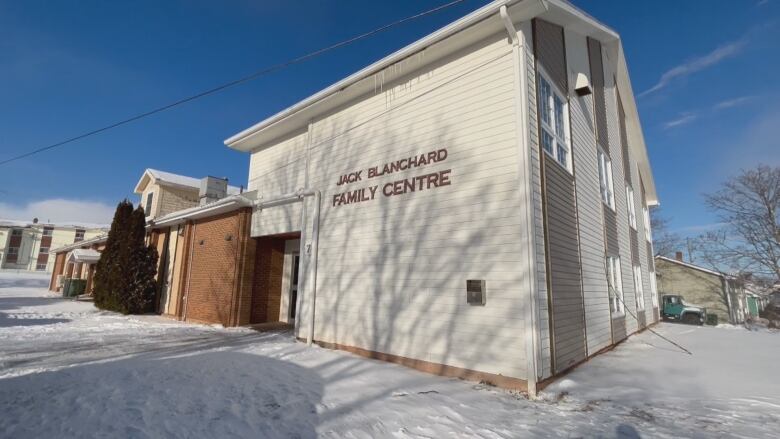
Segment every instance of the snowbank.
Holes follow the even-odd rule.
[[[473,437],[496,438],[539,437],[775,437],[780,428],[780,388],[773,369],[780,359],[780,335],[664,323],[658,330],[694,351],[691,357],[646,332],[595,358],[546,389],[540,401],[529,401],[521,395],[469,382],[431,376],[395,365],[296,343],[290,333],[259,333],[245,329],[230,329],[184,324],[154,316],[128,317],[96,310],[91,304],[60,299],[28,283],[29,279],[0,273],[0,430],[2,436],[18,438],[63,437],[255,437],[410,438]]]

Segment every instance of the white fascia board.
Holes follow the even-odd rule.
[[[64,252],[83,247],[85,245],[89,245],[102,242],[107,240],[108,236],[107,234],[97,236],[88,240],[80,241],[76,243],[69,244],[49,251],[49,254],[55,254]]]
[[[734,279],[734,277],[730,275],[723,273],[718,272],[702,267],[689,263],[684,262],[671,258],[659,255],[654,258],[673,263],[713,275],[724,278],[729,279]]]
[[[153,229],[163,227],[167,227],[179,224],[189,220],[199,219],[216,215],[234,210],[243,207],[250,207],[254,202],[244,194],[227,197],[209,204],[179,211],[172,213],[150,223],[149,227]]]

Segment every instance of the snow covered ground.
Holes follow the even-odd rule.
[[[66,301],[47,293],[45,276],[0,272],[0,436],[17,438],[64,437],[244,437],[421,438],[466,437],[502,438],[540,437],[776,437],[780,428],[780,333],[664,324],[656,329],[694,351],[691,357],[647,332],[594,359],[547,388],[539,401],[528,401],[524,396],[479,384],[427,375],[399,366],[296,343],[290,335],[184,324],[153,316],[128,317],[96,310],[91,303]]]

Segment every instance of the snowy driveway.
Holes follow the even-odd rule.
[[[548,388],[541,401],[531,402],[519,395],[468,382],[431,376],[401,367],[295,343],[290,334],[262,334],[247,330],[187,325],[157,317],[127,317],[95,310],[92,304],[56,299],[45,290],[46,278],[34,275],[0,274],[0,436],[17,438],[60,437],[308,437],[359,438],[382,437],[416,438],[469,437],[501,438],[534,437],[775,437],[780,428],[780,334],[738,329],[702,328],[665,324],[657,329],[692,350],[695,356],[684,355],[646,331],[609,353],[599,356]]]

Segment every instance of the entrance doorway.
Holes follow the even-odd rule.
[[[253,285],[249,320],[249,324],[280,322],[291,323],[295,318],[297,309],[298,287],[299,274],[298,270],[299,260],[299,233],[253,238],[256,244]]]

